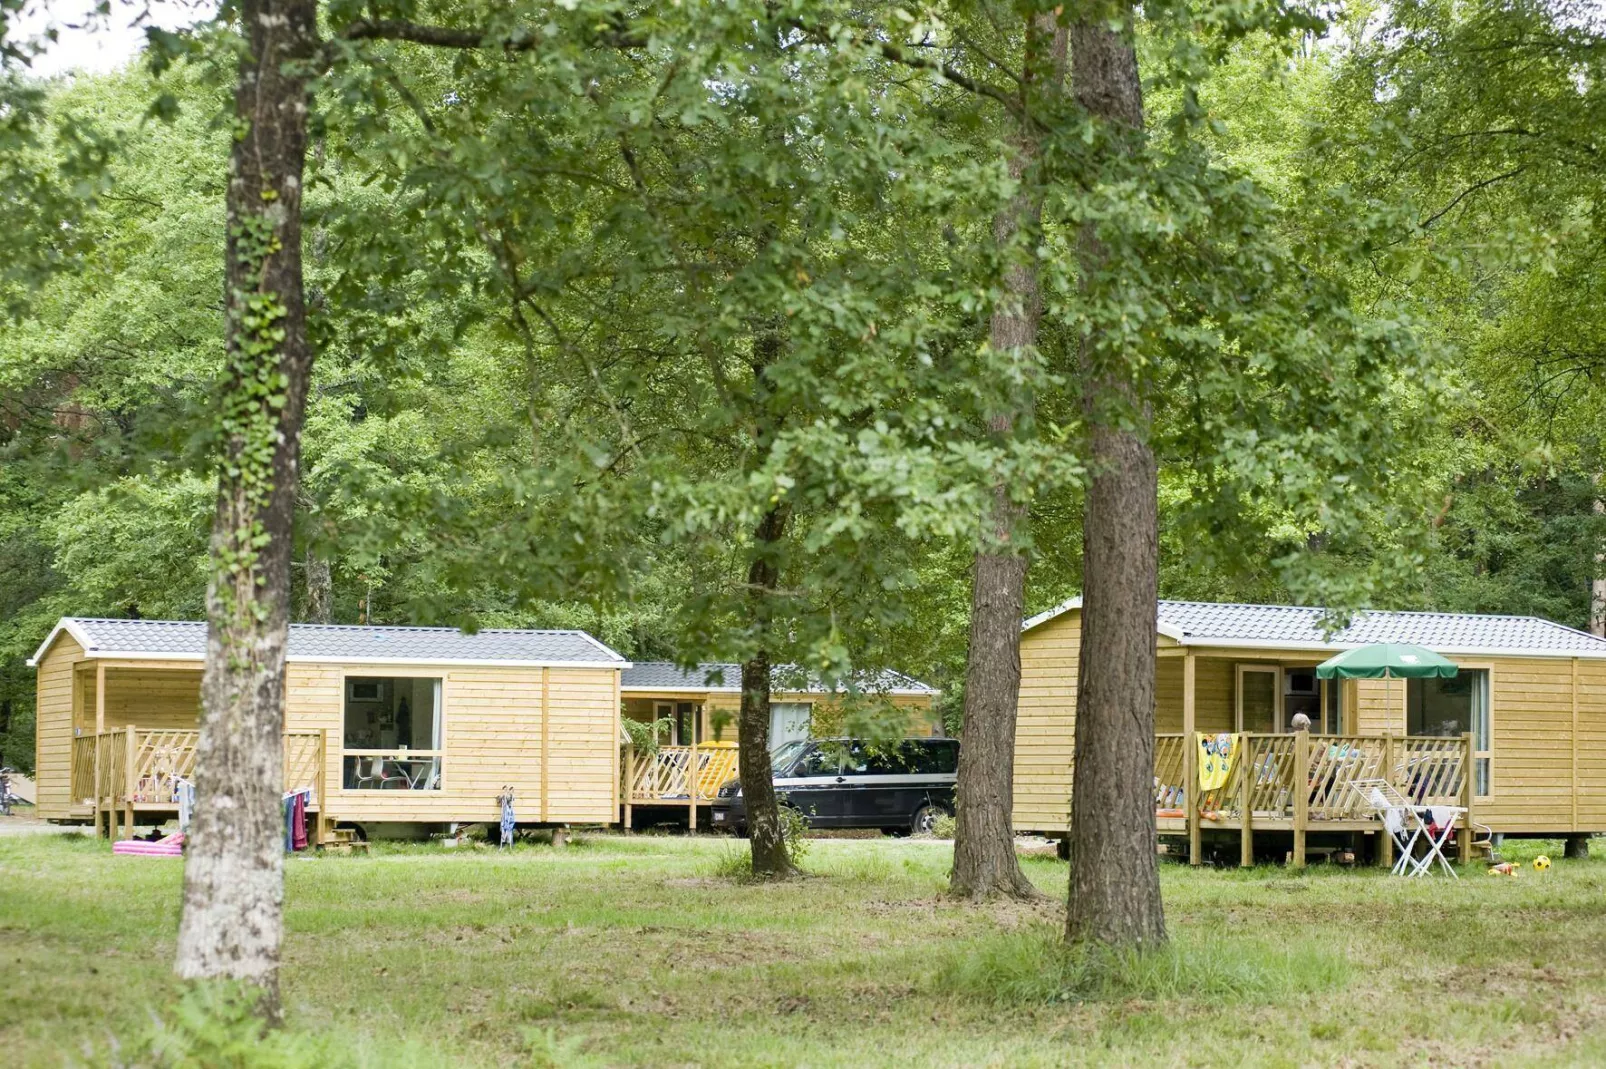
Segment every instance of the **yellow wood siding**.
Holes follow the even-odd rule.
[[[1017,718],[1014,762],[1013,823],[1018,830],[1062,831],[1068,826],[1080,631],[1080,612],[1068,612],[1022,635],[1020,648],[1022,673]],[[1180,704],[1180,667],[1176,689]]]
[[[70,778],[74,707],[74,667],[83,657],[83,650],[69,634],[61,633],[37,666],[36,713],[36,750],[37,816],[46,819],[59,819],[70,815]]]
[[[1606,831],[1606,661],[1577,660],[1576,736],[1574,730],[1574,660],[1563,657],[1453,657],[1459,664],[1490,670],[1492,788],[1490,795],[1476,800],[1475,819],[1501,832]],[[1018,830],[1063,831],[1068,818],[1081,614],[1072,610],[1022,635],[1022,674],[1014,765],[1014,824]],[[1195,647],[1197,729],[1229,732],[1235,725],[1235,664],[1313,665],[1326,658],[1321,652]],[[1406,682],[1357,679],[1344,699],[1354,716],[1347,729],[1359,734],[1406,733]],[[1156,673],[1156,731],[1181,732],[1183,658],[1173,653],[1158,658]],[[1164,651],[1173,644],[1159,637],[1156,645]]]
[[[106,673],[105,729],[109,730],[129,725],[157,729],[194,730],[199,726],[201,669],[151,668],[147,669],[107,668]],[[94,682],[92,675],[89,680],[89,692],[93,701]],[[91,705],[89,720],[93,722],[93,709]]]
[[[542,816],[542,668],[329,665],[292,662],[287,690],[287,729],[329,731],[330,746],[325,768],[331,815],[337,820],[419,822],[487,821],[499,818],[496,798],[504,786],[513,786],[519,820],[606,824],[617,820],[614,765],[618,755],[615,669],[551,669],[547,689],[549,703],[547,813]],[[341,789],[341,743],[344,676],[424,676],[442,679],[443,733],[442,788],[437,791],[358,791]]]

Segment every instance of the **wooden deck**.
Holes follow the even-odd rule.
[[[721,785],[738,776],[737,744],[732,742],[705,742],[686,746],[661,746],[649,754],[638,754],[628,745],[622,749],[622,824],[628,830],[632,825],[634,807],[642,806],[685,807],[690,830],[697,827],[697,807],[711,803]]]
[[[136,814],[177,813],[178,781],[193,778],[199,734],[196,730],[145,729],[130,726],[120,729],[77,736],[72,739],[71,797],[74,808],[94,820],[98,834],[104,814],[108,837],[131,836]],[[285,790],[311,789],[310,811],[322,810],[325,743],[322,731],[285,732],[284,737]]]
[[[1313,833],[1366,832],[1378,833],[1381,859],[1392,862],[1392,843],[1369,807],[1362,781],[1385,780],[1416,805],[1454,805],[1467,810],[1457,827],[1457,846],[1462,861],[1471,860],[1474,808],[1472,736],[1428,737],[1382,735],[1244,734],[1224,786],[1208,792],[1192,792],[1184,785],[1197,784],[1198,748],[1182,733],[1156,735],[1154,781],[1157,830],[1162,834],[1187,834],[1191,864],[1202,862],[1201,840],[1204,831],[1223,830],[1239,832],[1241,865],[1253,865],[1255,831],[1292,833],[1292,864],[1304,866],[1308,836]]]

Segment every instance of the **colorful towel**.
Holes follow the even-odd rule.
[[[1218,789],[1226,785],[1236,755],[1239,739],[1238,735],[1227,733],[1216,734],[1198,733],[1197,738],[1199,749],[1199,785],[1202,792]]]
[[[113,843],[113,854],[128,856],[166,857],[182,857],[184,838],[183,834],[177,833],[154,842],[142,840],[127,840]]]

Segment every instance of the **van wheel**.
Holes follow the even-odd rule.
[[[914,813],[910,822],[910,832],[915,835],[934,835],[936,821],[944,814],[943,810],[933,805],[927,804],[919,807]]]

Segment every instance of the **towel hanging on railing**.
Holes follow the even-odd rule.
[[[181,834],[187,834],[193,814],[195,803],[195,788],[192,782],[183,778],[174,778],[176,800],[178,804],[179,819],[179,826]]]
[[[306,811],[312,792],[310,788],[302,788],[284,794],[285,846],[286,853],[307,849]]]
[[[513,843],[514,830],[516,822],[514,808],[514,789],[509,785],[504,787],[502,792],[497,799],[500,809],[500,847],[510,848]]]

